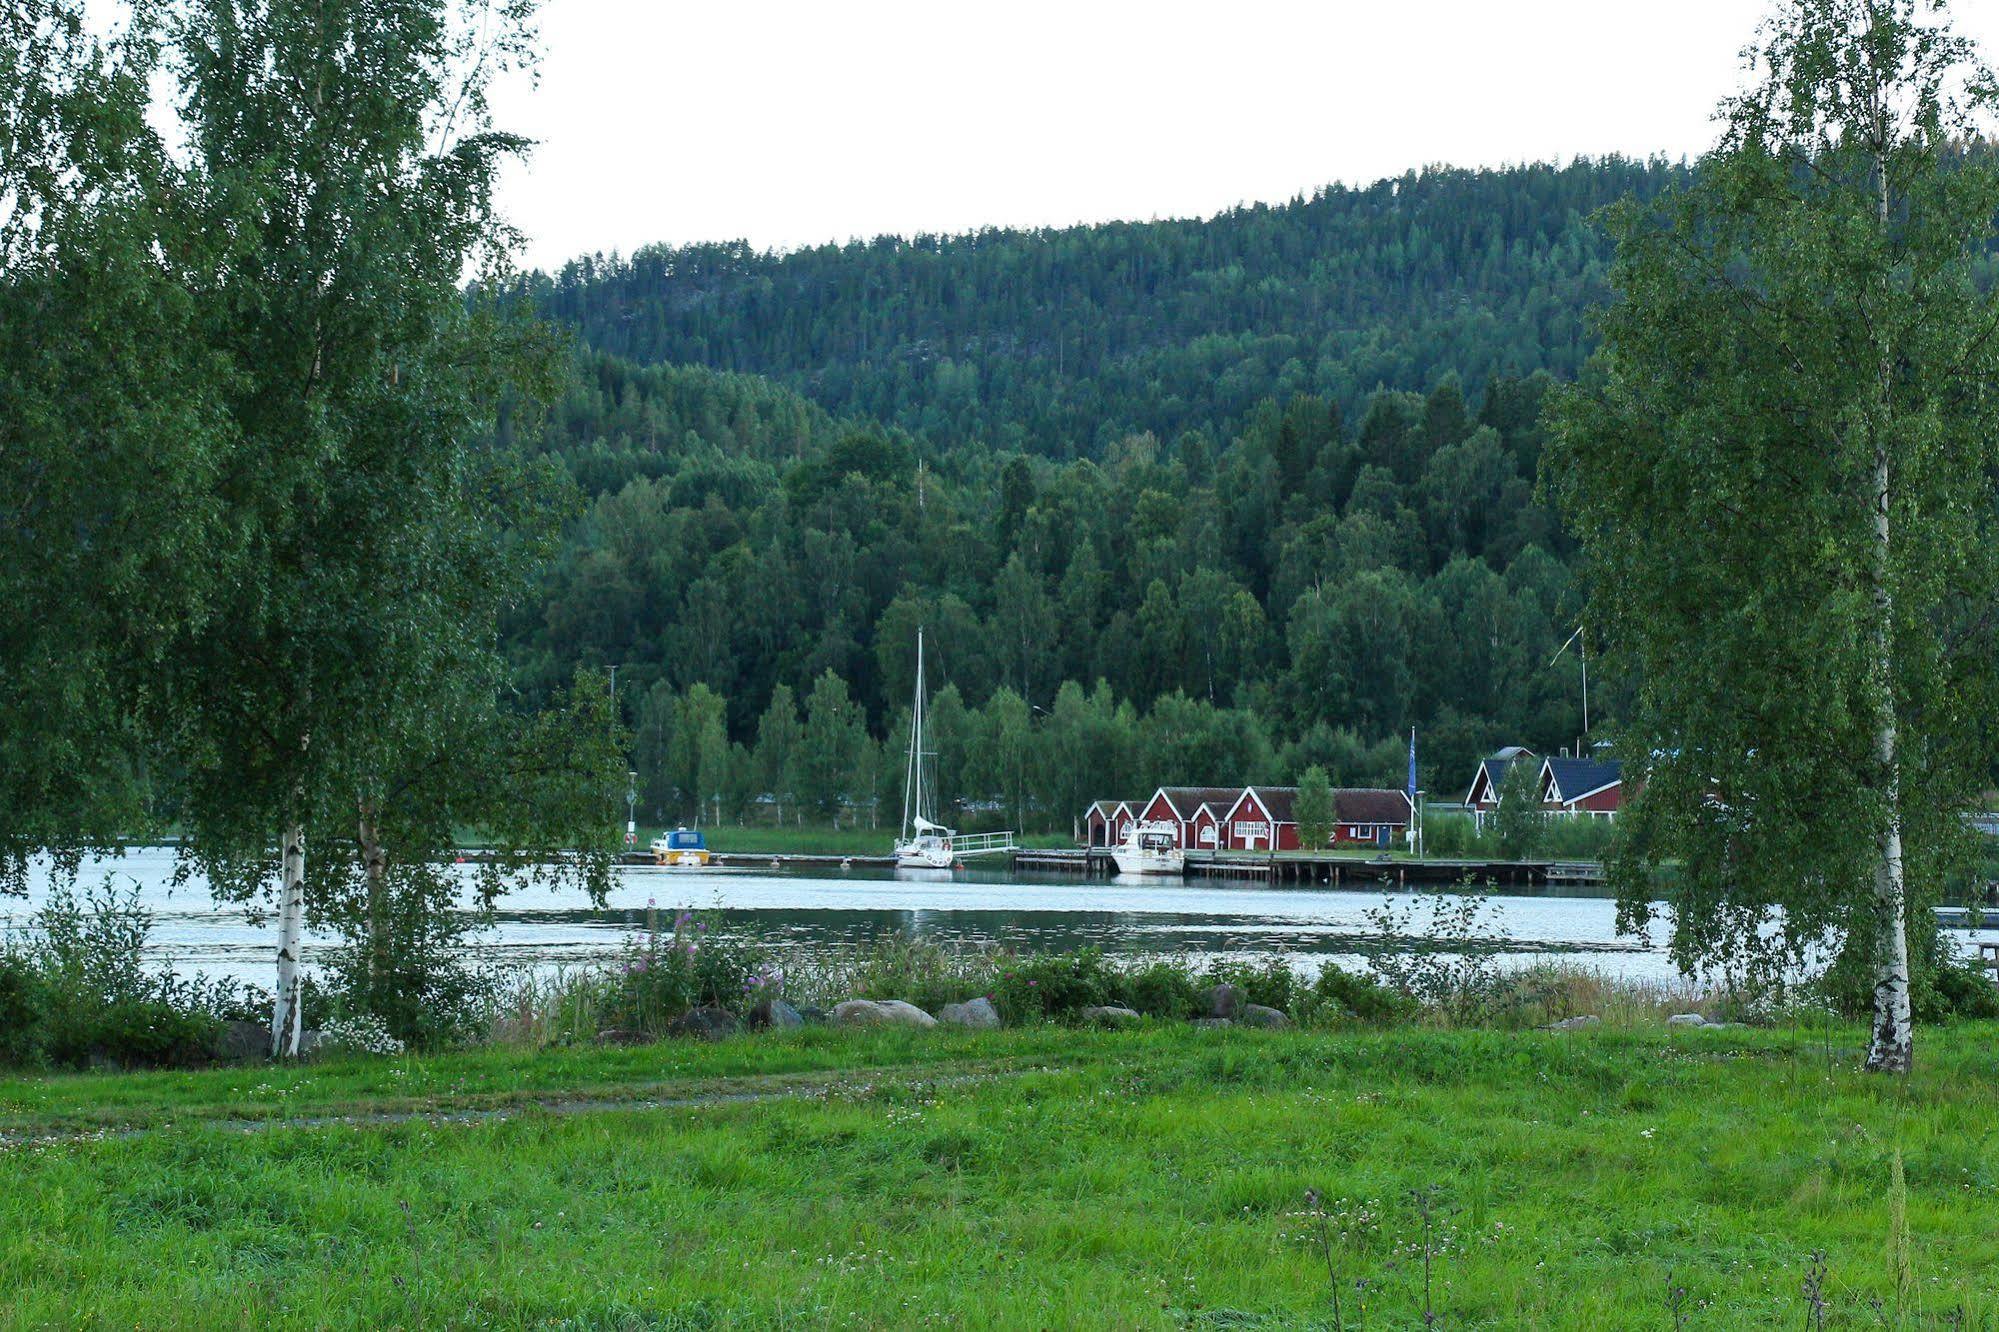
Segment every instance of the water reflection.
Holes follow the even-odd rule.
[[[602,908],[573,895],[530,886],[504,899],[490,927],[475,937],[479,954],[496,962],[542,968],[594,965],[612,958],[629,935],[646,927],[650,905],[669,923],[675,908],[715,910],[725,932],[752,933],[782,949],[843,947],[898,930],[944,943],[1050,950],[1097,946],[1114,953],[1289,955],[1309,970],[1326,960],[1354,966],[1383,946],[1405,946],[1383,938],[1374,916],[1384,904],[1382,893],[1124,877],[1102,882],[986,870],[925,878],[862,870],[776,873],[759,870],[694,871],[627,868]],[[109,877],[155,915],[151,954],[179,971],[268,982],[275,929],[259,909],[213,902],[200,881],[174,886],[172,852],[148,848],[86,868],[86,885]],[[1515,890],[1488,898],[1486,939],[1512,965],[1566,957],[1626,978],[1665,981],[1674,977],[1657,926],[1651,939],[1617,933],[1614,904],[1599,894],[1570,888],[1527,894]],[[0,900],[0,928],[19,927],[47,893],[47,878],[39,878],[28,901]],[[323,958],[333,939],[309,933],[304,953],[308,965]]]

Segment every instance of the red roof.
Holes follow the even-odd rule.
[[[1335,823],[1406,825],[1410,822],[1411,807],[1403,791],[1387,788],[1337,788],[1333,790]],[[1253,795],[1275,823],[1296,823],[1295,806],[1297,787],[1256,786],[1246,790],[1244,795]]]
[[[1159,792],[1167,797],[1168,801],[1183,819],[1191,820],[1202,805],[1215,805],[1225,811],[1235,803],[1242,788],[1200,787],[1162,787]]]

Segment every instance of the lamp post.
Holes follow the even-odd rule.
[[[637,785],[637,774],[635,770],[628,770],[628,789],[627,793],[628,815],[626,838],[626,847],[637,847],[635,814],[635,807],[638,796]]]

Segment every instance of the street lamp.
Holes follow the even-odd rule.
[[[635,808],[638,796],[637,785],[637,774],[635,770],[628,770],[628,789],[627,793],[628,819],[626,838],[627,847],[637,846]]]

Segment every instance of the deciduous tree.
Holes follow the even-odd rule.
[[[1999,214],[1999,163],[1989,149],[1996,87],[1936,0],[1788,0],[1752,55],[1754,87],[1724,105],[1725,133],[1689,190],[1614,212],[1619,298],[1603,315],[1604,348],[1587,383],[1555,400],[1551,477],[1589,554],[1591,623],[1637,690],[1623,750],[1644,761],[1646,783],[1615,871],[1629,917],[1642,917],[1656,889],[1651,869],[1673,860],[1674,950],[1684,965],[1796,962],[1831,934],[1863,947],[1876,975],[1869,1069],[1904,1072],[1911,1064],[1911,913],[1932,897],[1963,840],[1961,813],[1993,771],[1996,448],[1999,437],[1999,302],[1982,276]]]

